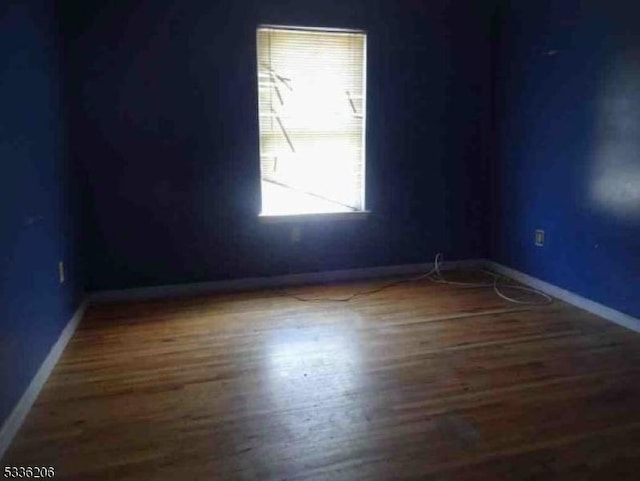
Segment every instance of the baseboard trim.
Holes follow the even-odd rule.
[[[487,261],[487,267],[499,273],[512,278],[524,284],[539,290],[589,312],[599,316],[614,323],[634,331],[640,333],[640,320],[631,316],[601,304],[559,287],[493,261]]]
[[[219,292],[229,292],[293,286],[310,284],[334,282],[357,280],[370,278],[417,274],[427,272],[433,268],[434,263],[422,263],[418,264],[410,264],[315,272],[267,277],[245,278],[241,279],[196,283],[147,287],[121,290],[97,291],[90,294],[88,299],[92,302],[103,302],[145,300],[169,297],[178,297]],[[486,262],[480,258],[469,260],[447,261],[441,264],[441,269],[445,270],[456,269],[465,269],[484,266]]]
[[[85,299],[78,308],[61,333],[59,337],[51,349],[27,388],[9,416],[5,421],[0,430],[0,460],[2,458],[25,419],[52,371],[62,354],[69,341],[72,337],[84,314],[88,303]]]

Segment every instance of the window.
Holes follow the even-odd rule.
[[[365,159],[365,79],[366,35],[362,32],[276,27],[260,27],[257,32],[257,45],[262,215],[268,216],[344,212],[364,211]]]

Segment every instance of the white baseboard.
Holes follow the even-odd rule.
[[[50,351],[24,393],[0,429],[0,460],[10,445],[15,435],[24,421],[29,411],[34,403],[69,341],[73,335],[85,311],[88,302],[84,301],[78,308],[61,333],[55,344],[51,347]]]
[[[487,261],[487,267],[499,273],[512,278],[524,284],[539,290],[573,305],[633,331],[640,332],[640,320],[631,316],[583,297],[579,295],[546,282],[521,272],[492,261]]]
[[[121,290],[99,291],[91,293],[88,299],[92,302],[103,302],[156,299],[166,297],[176,297],[218,292],[228,292],[272,288],[310,284],[335,282],[402,275],[412,275],[430,271],[434,267],[434,263],[422,263],[420,264],[410,264],[361,268],[306,273],[265,277],[247,278],[230,280],[136,288]],[[481,267],[485,265],[485,261],[480,258],[470,260],[448,261],[441,263],[441,270]]]

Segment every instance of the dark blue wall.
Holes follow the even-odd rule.
[[[512,2],[504,11],[500,60],[496,81],[499,132],[494,207],[496,229],[494,256],[498,261],[636,317],[640,317],[640,22],[640,3],[626,1],[533,0]],[[535,228],[545,229],[547,237],[545,248],[534,248]]]
[[[286,0],[180,1],[156,0],[132,2],[66,2],[66,30],[72,44],[73,84],[77,97],[72,115],[72,136],[76,158],[82,163],[87,187],[85,194],[86,240],[90,289],[105,289],[428,261],[440,250],[450,258],[476,258],[488,255],[486,186],[487,168],[483,131],[490,111],[490,40],[488,36],[489,3],[469,0],[445,1]],[[362,28],[368,31],[367,207],[374,213],[367,221],[305,225],[299,245],[290,243],[290,225],[260,225],[256,217],[259,210],[259,180],[255,51],[255,28],[260,23]]]
[[[71,178],[72,172],[67,162],[67,146],[62,92],[61,57],[57,54],[58,37],[50,1],[4,1],[0,7],[0,364],[0,425],[17,402],[63,328],[74,313],[81,295],[75,241],[77,230]],[[57,265],[59,260],[66,262],[66,284],[59,285]]]

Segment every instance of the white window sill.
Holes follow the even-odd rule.
[[[336,212],[318,213],[296,214],[280,214],[276,215],[272,214],[260,214],[258,217],[259,222],[267,224],[276,223],[296,223],[313,222],[336,221],[347,221],[364,220],[370,215],[370,211],[352,211],[350,212]]]

